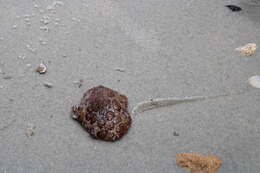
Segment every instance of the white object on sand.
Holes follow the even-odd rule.
[[[32,124],[28,124],[28,126],[25,133],[27,137],[30,137],[34,135],[34,131],[36,127]]]
[[[43,85],[48,88],[53,88],[53,84],[49,82],[44,82]]]
[[[250,76],[249,80],[248,80],[250,85],[256,88],[260,88],[260,76],[258,75],[256,75],[251,77]]]
[[[36,69],[37,72],[41,74],[42,74],[46,73],[47,69],[47,66],[45,64],[41,63]]]

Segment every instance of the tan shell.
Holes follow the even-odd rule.
[[[215,173],[218,169],[221,166],[222,162],[219,158],[213,155],[209,154],[210,155],[205,155],[197,153],[180,153],[176,155],[176,164],[188,170],[192,173]]]
[[[45,64],[41,63],[36,69],[37,72],[41,74],[42,74],[46,73],[47,69],[47,68]]]
[[[249,43],[241,47],[236,48],[236,51],[239,51],[242,55],[249,56],[253,55],[255,52],[257,48],[256,44],[254,43]]]

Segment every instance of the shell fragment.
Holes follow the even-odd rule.
[[[250,56],[254,54],[257,48],[256,44],[254,43],[249,43],[245,45],[237,48],[235,50],[240,52],[241,54],[246,56]]]

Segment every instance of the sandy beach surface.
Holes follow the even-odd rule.
[[[251,56],[242,56],[235,49],[248,43],[255,43],[260,47],[260,2],[256,0],[126,0],[16,0],[0,0],[0,173],[123,173],[182,173],[186,171],[175,164],[175,154],[182,152],[194,152],[215,154],[224,161],[218,173],[259,173],[260,166],[260,90],[249,86],[248,79],[254,75],[260,75],[260,49]],[[153,98],[220,95],[225,94],[229,96],[214,99],[176,105],[152,110],[133,116],[133,123],[129,132],[119,141],[113,143],[93,140],[79,124],[71,119],[70,114],[71,106],[78,104],[84,92],[88,89],[98,85],[102,85],[112,88],[128,96],[130,110],[139,102]],[[34,70],[42,63],[47,66],[46,74],[39,74]],[[243,11],[233,12],[224,6],[231,4],[240,6]]]

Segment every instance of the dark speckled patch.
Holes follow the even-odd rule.
[[[78,121],[87,131],[93,138],[109,141],[114,141],[119,139],[127,132],[131,125],[131,117],[128,111],[128,100],[126,96],[121,94],[118,92],[106,87],[102,86],[98,86],[93,88],[92,88],[85,92],[83,97],[79,105],[72,107],[72,113],[73,113],[72,117]]]

